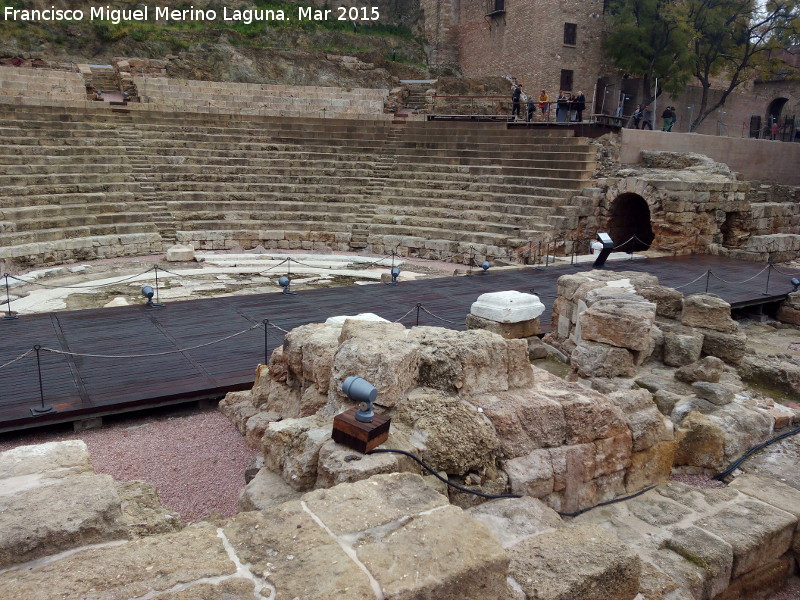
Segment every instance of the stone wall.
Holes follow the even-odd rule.
[[[546,0],[534,2],[523,0],[505,0],[505,13],[489,17],[485,16],[495,4],[486,0],[478,1],[459,0],[459,22],[460,64],[465,75],[469,77],[493,77],[507,74],[516,77],[528,91],[538,95],[539,89],[545,89],[554,99],[561,87],[561,70],[571,70],[574,74],[571,92],[583,91],[587,98],[587,103],[591,101],[597,79],[606,69],[601,47],[601,40],[604,29],[603,2],[599,0]],[[577,24],[576,45],[564,45],[564,23]]]
[[[16,103],[21,103],[34,99],[55,104],[72,101],[76,102],[85,101],[86,97],[85,81],[80,73],[46,69],[26,69],[3,65],[0,69],[0,101]]]
[[[766,140],[744,139],[732,140],[726,137],[708,135],[626,129],[622,129],[621,155],[620,159],[623,164],[640,164],[642,151],[692,152],[708,156],[716,161],[727,164],[732,170],[741,173],[743,180],[772,181],[786,185],[800,186],[800,171],[796,168],[800,161],[800,144]]]
[[[45,264],[62,264],[90,260],[131,256],[140,256],[161,253],[166,249],[159,233],[138,233],[136,234],[102,235],[87,237],[80,237],[43,242],[38,242],[8,247],[0,247],[0,260],[19,268]]]

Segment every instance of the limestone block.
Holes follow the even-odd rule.
[[[177,513],[167,510],[162,504],[154,485],[144,481],[124,481],[116,484],[121,503],[122,515],[128,529],[134,537],[175,532],[183,528],[185,524]]]
[[[119,497],[115,483],[110,476],[85,472],[62,477],[51,470],[50,474],[43,477],[32,474],[5,477],[2,481],[2,488],[8,492],[0,497],[0,529],[4,534],[0,539],[0,568],[46,556],[81,545],[128,538],[128,531],[122,516]]]
[[[435,327],[414,327],[408,337],[421,346],[421,354],[419,364],[419,385],[433,387],[444,391],[470,395],[508,390],[511,385],[520,385],[533,380],[530,364],[527,358],[527,344],[520,340],[506,340],[495,334],[481,330],[470,330],[466,332],[458,332]]]
[[[468,329],[483,329],[497,334],[506,339],[530,338],[540,333],[541,326],[539,318],[513,323],[500,323],[480,317],[469,313],[466,318],[466,324]]]
[[[492,321],[500,323],[516,323],[533,320],[540,316],[544,312],[545,307],[536,295],[513,291],[507,291],[487,293],[483,294],[471,305],[470,314]]]
[[[738,331],[738,325],[730,316],[730,304],[717,296],[709,294],[696,294],[685,297],[680,320],[683,325],[691,327],[698,327],[728,333]]]
[[[596,342],[581,340],[570,355],[570,362],[581,377],[632,377],[635,372],[634,359],[633,354],[626,349]]]
[[[750,498],[730,504],[714,514],[697,521],[695,525],[720,538],[733,548],[733,559],[732,578],[737,578],[765,563],[778,558],[790,549],[797,521],[793,515],[758,500]]]
[[[280,473],[288,484],[296,490],[306,490],[312,487],[316,481],[319,452],[321,447],[331,436],[332,427],[330,419],[318,416],[301,418],[291,418],[269,424],[265,430],[262,440],[266,468]]]
[[[509,575],[529,598],[536,598],[540,600],[562,600],[582,598],[597,600],[633,600],[638,593],[642,566],[639,557],[612,534],[598,525],[572,525],[527,538],[510,549],[511,560]]]
[[[592,305],[580,314],[581,339],[588,340],[612,345],[617,347],[640,351],[645,349],[650,339],[650,332],[655,320],[655,305],[645,302],[620,304],[610,300],[603,300]]]
[[[503,456],[513,458],[525,455],[536,449],[544,447],[557,447],[563,445],[566,435],[566,425],[563,408],[561,404],[529,388],[522,388],[497,394],[488,394],[467,398],[470,403],[481,409],[491,422],[500,441]]]
[[[412,392],[407,399],[397,406],[393,418],[395,423],[406,425],[415,432],[415,436],[424,440],[420,458],[436,470],[459,476],[465,475],[470,471],[480,471],[493,465],[500,451],[500,442],[490,420],[470,403],[458,397],[445,395],[439,391],[419,389]]]
[[[697,412],[690,412],[680,423],[675,432],[677,447],[675,462],[676,466],[685,465],[716,469],[721,468],[725,453],[725,435],[721,428],[707,416]]]
[[[714,598],[728,587],[732,572],[734,553],[732,546],[709,532],[694,526],[683,528],[677,528],[669,530],[669,536],[665,543],[665,547],[675,552],[690,562],[700,567],[704,572],[704,578],[703,590],[705,598]]]
[[[236,569],[213,525],[206,523],[191,525],[176,533],[147,537],[117,545],[84,549],[32,568],[7,571],[0,575],[0,598],[24,598],[28,600],[51,600],[57,587],[59,597],[72,599],[85,598],[135,598],[168,592],[187,582],[231,577],[236,573]],[[233,579],[229,582],[246,582],[245,586],[233,586],[226,589],[253,593],[253,583],[242,578]],[[86,539],[87,544],[95,540]]]
[[[631,464],[625,475],[625,485],[627,493],[633,493],[646,487],[667,481],[671,473],[677,447],[676,441],[662,441],[643,451],[634,452],[631,457]]]
[[[677,425],[682,422],[685,417],[690,413],[694,411],[704,414],[709,414],[717,410],[717,406],[701,398],[695,397],[682,398],[674,407],[670,415],[672,422]]]
[[[665,332],[664,337],[664,363],[669,366],[680,367],[696,362],[700,357],[703,346],[704,337],[700,334],[696,332],[684,334],[669,332]]]
[[[51,472],[57,472],[59,477],[69,474],[94,473],[86,444],[81,439],[61,442],[49,442],[41,444],[19,446],[10,450],[0,453],[0,481],[9,478]]]
[[[252,397],[250,391],[229,392],[219,403],[218,410],[224,414],[237,428],[241,435],[246,435],[246,425],[248,420],[259,411],[252,403]]]
[[[712,356],[707,356],[699,360],[679,368],[675,373],[675,378],[686,383],[705,382],[718,383],[724,369],[724,362],[719,358]]]
[[[525,495],[537,498],[546,496],[554,491],[554,476],[553,465],[550,453],[545,449],[531,451],[528,455],[508,460],[503,463],[503,468],[507,475],[512,493]]]
[[[345,315],[329,317],[325,322],[325,324],[334,325],[343,325],[346,320],[357,320],[375,322],[389,323],[389,321],[373,313],[360,313],[356,315]]]
[[[266,411],[257,412],[246,421],[245,428],[245,438],[248,445],[252,448],[260,449],[262,445],[262,439],[264,432],[270,423],[281,420],[281,415],[275,412]]]
[[[756,598],[771,598],[780,592],[795,568],[791,558],[787,555],[756,567],[744,575],[731,581],[729,587],[719,596],[713,600],[748,600]]]
[[[532,361],[546,358],[549,354],[546,346],[539,337],[535,336],[528,337],[528,357],[530,361]]]
[[[740,363],[744,357],[746,350],[746,345],[747,339],[746,334],[742,332],[726,333],[710,330],[703,330],[703,339],[702,352],[707,355],[718,357],[727,363],[736,365]]]
[[[321,446],[318,462],[317,488],[328,488],[341,483],[350,483],[366,479],[374,475],[400,471],[400,464],[396,454],[385,454],[363,455],[337,443],[332,440],[328,440]]]
[[[719,407],[707,416],[708,418],[723,430],[725,440],[724,451],[726,461],[732,461],[752,447],[768,439],[772,433],[772,420],[766,412],[758,409],[753,409],[732,401],[732,403]]]
[[[684,399],[684,397],[664,389],[657,389],[653,396],[655,402],[660,412],[667,416],[671,415],[674,407]]]
[[[256,475],[242,490],[239,495],[238,504],[239,511],[264,510],[298,498],[303,494],[294,489],[285,482],[279,473],[262,468]]]
[[[800,325],[800,309],[785,302],[780,305],[780,306],[776,314],[776,319],[784,323],[795,325]]]
[[[504,548],[512,547],[524,539],[533,536],[562,527],[564,523],[557,513],[539,500],[526,496],[522,497],[494,500],[471,508],[466,511],[469,515],[483,523]]]
[[[730,403],[733,399],[735,395],[734,391],[726,386],[716,383],[711,383],[703,381],[692,383],[692,387],[697,395],[697,396],[708,401],[717,406],[722,406]]]
[[[195,255],[194,248],[189,245],[176,244],[168,248],[166,252],[166,258],[167,262],[187,262],[195,260]]]
[[[678,319],[683,309],[683,294],[674,289],[659,285],[652,286],[637,287],[637,294],[656,305],[656,312],[657,316],[670,319]]]
[[[419,598],[457,598],[467,600],[481,600],[505,597],[507,592],[506,575],[510,558],[485,526],[456,507],[448,506],[404,522],[400,527],[387,530],[357,548],[358,557],[376,578],[387,597],[399,600],[415,600]],[[448,561],[442,561],[441,556],[448,556]]]

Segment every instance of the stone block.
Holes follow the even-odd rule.
[[[680,367],[696,362],[700,357],[701,352],[703,348],[703,336],[696,332],[684,334],[670,332],[664,332],[664,355],[663,360],[665,364],[669,366]]]
[[[622,348],[639,351],[644,350],[650,339],[650,331],[655,321],[655,305],[647,302],[628,302],[620,304],[612,300],[605,300],[594,303],[579,315],[581,339],[603,343]]]
[[[724,362],[717,357],[711,356],[707,356],[699,360],[679,368],[675,373],[675,378],[686,383],[703,382],[718,383],[723,372],[724,368]]]
[[[298,498],[303,494],[295,490],[284,481],[280,474],[261,468],[256,475],[241,491],[238,500],[238,507],[240,511],[264,510]]]
[[[480,317],[469,313],[466,318],[466,324],[468,329],[484,329],[497,334],[506,339],[510,339],[529,338],[540,333],[541,326],[539,318],[526,321],[522,321],[513,323],[501,323]]]
[[[738,331],[738,324],[730,317],[730,304],[717,296],[709,294],[695,294],[685,297],[683,305],[683,310],[680,317],[681,324],[690,327],[698,327],[728,333]]]
[[[705,598],[714,598],[728,587],[732,572],[734,553],[731,545],[705,530],[692,526],[684,528],[677,528],[670,530],[669,535],[665,543],[665,547],[675,552],[691,563],[700,567],[704,573],[704,582],[703,589]]]
[[[643,451],[634,452],[631,457],[631,464],[625,475],[625,485],[627,493],[633,493],[646,487],[667,481],[671,473],[677,446],[675,441],[662,441]]]
[[[708,401],[717,406],[723,406],[730,403],[733,399],[735,395],[734,391],[726,386],[716,383],[711,383],[703,381],[697,381],[691,385],[697,396]]]
[[[180,245],[176,244],[168,248],[166,252],[166,258],[167,262],[187,262],[195,260],[195,256],[194,247],[187,245]]]
[[[512,493],[525,495],[537,498],[546,496],[554,491],[554,477],[553,466],[550,453],[545,449],[533,451],[527,455],[505,461],[503,467],[507,475]]]
[[[536,295],[523,293],[515,291],[483,293],[471,307],[470,314],[484,319],[501,323],[518,323],[535,319],[543,313],[545,308]]]
[[[495,500],[481,504],[465,511],[471,516],[484,524],[504,548],[512,547],[524,539],[533,536],[562,527],[564,523],[557,513],[539,500],[526,496],[519,498],[512,498]]]
[[[624,348],[609,345],[585,340],[581,340],[570,356],[570,362],[581,377],[632,377],[635,373],[634,359],[633,354]]]
[[[730,364],[737,365],[742,361],[745,355],[747,339],[746,334],[742,332],[726,333],[710,330],[703,330],[703,339],[702,352],[707,355],[717,357]]]
[[[637,287],[637,294],[656,305],[656,315],[660,317],[671,319],[678,319],[683,309],[683,294],[674,289],[659,285],[649,286]]]
[[[374,475],[395,472],[400,470],[397,455],[393,454],[385,454],[363,455],[337,443],[332,440],[327,440],[322,446],[319,453],[318,466],[317,487],[328,488],[341,483],[350,483],[368,478]]]
[[[316,481],[320,447],[330,438],[332,427],[330,419],[318,416],[301,418],[292,418],[268,424],[262,439],[265,463],[265,467],[272,471],[281,473],[285,481],[294,489],[300,491],[310,489]]]
[[[596,600],[633,600],[638,593],[642,566],[639,557],[612,534],[597,525],[570,525],[526,539],[509,549],[511,560],[509,575],[529,598],[541,600],[571,600],[581,598]]]
[[[725,435],[721,428],[705,415],[692,411],[680,423],[675,432],[675,437],[677,444],[675,459],[675,466],[685,465],[716,469],[720,468],[725,455]]]

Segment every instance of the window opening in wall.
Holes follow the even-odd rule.
[[[559,88],[564,91],[573,91],[573,70],[561,70],[560,79],[560,84]]]
[[[564,34],[563,41],[564,45],[575,46],[577,37],[577,24],[571,23],[564,23]]]

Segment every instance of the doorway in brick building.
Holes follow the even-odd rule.
[[[617,251],[629,252],[647,250],[655,238],[651,223],[651,218],[649,206],[642,196],[634,193],[623,193],[612,202],[609,213],[608,232],[614,242]]]

